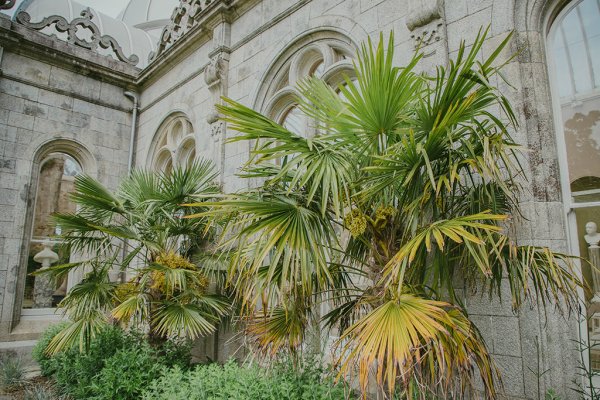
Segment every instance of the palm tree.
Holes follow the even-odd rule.
[[[219,110],[231,128],[241,133],[229,141],[251,141],[255,145],[241,176],[260,180],[262,184],[210,204],[212,210],[196,216],[222,215],[228,218],[219,246],[230,253],[229,281],[249,319],[248,329],[262,350],[273,353],[283,349],[301,351],[308,327],[324,301],[331,309],[321,320],[342,332],[336,344],[340,377],[356,374],[364,392],[372,375],[388,394],[399,391],[412,397],[416,391],[443,396],[460,396],[473,390],[475,380],[482,382],[487,398],[497,398],[501,382],[484,341],[465,308],[455,282],[461,281],[499,296],[503,281],[508,281],[513,309],[518,310],[526,301],[548,303],[567,311],[577,306],[576,289],[582,285],[573,258],[541,247],[517,245],[509,234],[514,225],[513,216],[519,216],[519,183],[525,179],[519,163],[519,147],[508,134],[517,124],[508,100],[493,86],[493,78],[502,79],[501,65],[494,65],[510,39],[510,35],[482,62],[480,52],[488,31],[481,32],[468,52],[464,44],[447,67],[438,67],[432,76],[414,71],[421,57],[418,53],[403,69],[393,65],[393,34],[386,45],[363,44],[355,63],[356,79],[334,88],[315,76],[300,82],[298,103],[305,114],[316,122],[318,134],[310,138],[301,137],[257,112],[229,99]]]
[[[184,336],[192,339],[213,332],[220,317],[227,312],[228,304],[224,298],[207,293],[212,269],[190,262],[191,257],[207,251],[214,236],[215,225],[206,218],[186,219],[184,215],[204,211],[203,201],[213,198],[219,194],[219,187],[213,183],[216,178],[215,167],[205,160],[188,168],[175,168],[170,174],[138,170],[124,179],[115,194],[89,176],[77,176],[71,197],[77,206],[76,213],[54,215],[54,220],[62,229],[61,241],[74,252],[83,255],[84,261],[55,266],[41,271],[62,280],[73,269],[83,269],[86,277],[71,289],[59,306],[64,309],[71,321],[49,344],[47,352],[54,353],[75,344],[84,350],[96,333],[112,320],[127,326],[131,325],[148,330],[150,343],[160,343],[169,337]],[[119,284],[110,280],[110,275],[116,271],[133,277]],[[190,208],[181,205],[195,201],[197,206]]]

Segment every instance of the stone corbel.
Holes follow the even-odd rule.
[[[222,136],[224,127],[221,121],[219,121],[220,116],[215,106],[222,103],[222,96],[226,96],[227,82],[227,75],[230,50],[224,47],[220,47],[210,52],[210,62],[206,67],[204,73],[204,79],[211,94],[212,104],[214,105],[207,115],[207,121],[211,127],[211,135],[216,143]]]
[[[427,48],[439,43],[445,43],[446,39],[445,30],[445,23],[443,13],[443,0],[409,0],[409,12],[406,19],[406,25],[411,32],[411,36],[415,49],[423,50],[426,57],[436,52],[434,48]]]

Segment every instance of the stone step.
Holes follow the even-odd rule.
[[[34,347],[37,342],[36,340],[27,340],[23,341],[0,342],[0,359],[3,359],[7,357],[19,357],[23,362],[28,371],[35,372],[38,368],[37,364],[32,358],[31,353]]]

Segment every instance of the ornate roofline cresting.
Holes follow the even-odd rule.
[[[70,43],[97,53],[99,48],[106,49],[110,49],[120,61],[135,66],[139,63],[139,57],[134,54],[128,57],[124,53],[116,39],[109,35],[102,35],[99,27],[92,21],[93,15],[90,9],[88,8],[81,12],[81,17],[76,18],[69,22],[64,17],[56,15],[50,16],[37,23],[32,23],[30,14],[24,11],[19,12],[16,17],[16,22],[30,29],[41,31],[45,28],[54,25],[56,30],[61,33],[66,32],[68,36],[67,41]],[[86,40],[79,37],[77,33],[79,29],[92,31],[90,40]]]
[[[179,6],[175,8],[172,14],[170,23],[162,30],[156,52],[150,53],[149,60],[151,62],[174,44],[188,32],[197,26],[200,20],[200,17],[210,4],[220,2],[227,3],[231,3],[231,0],[180,0]]]

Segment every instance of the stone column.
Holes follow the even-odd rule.
[[[33,299],[35,308],[48,308],[52,307],[53,294],[55,289],[51,277],[45,274],[35,276]],[[42,264],[42,267],[38,271],[49,268],[51,264],[59,260],[58,254],[51,250],[49,242],[44,242],[43,245],[44,246],[43,250],[38,253],[34,256],[34,261]]]

